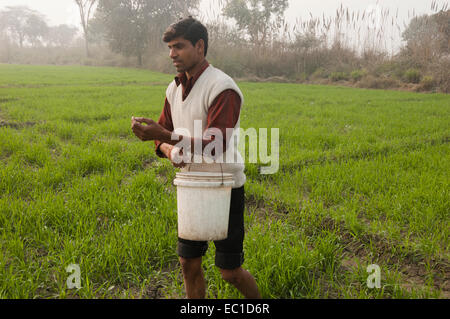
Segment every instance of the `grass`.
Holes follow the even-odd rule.
[[[366,90],[337,87],[265,83],[238,83],[247,99],[241,114],[241,128],[280,128],[280,171],[273,175],[258,175],[259,164],[246,164],[245,266],[255,277],[264,298],[448,298],[449,254],[449,132],[450,99],[448,95]],[[173,76],[140,70],[105,68],[0,65],[0,297],[6,298],[184,298],[184,289],[176,253],[176,191],[172,183],[175,171],[167,161],[155,157],[152,143],[141,143],[130,131],[130,116],[143,116],[157,119],[163,106],[165,89]],[[212,242],[203,262],[210,298],[242,298],[235,289],[223,281],[214,265],[214,246]],[[80,264],[82,289],[69,291],[66,285],[68,264]],[[381,289],[369,289],[366,283],[370,263],[381,266]]]

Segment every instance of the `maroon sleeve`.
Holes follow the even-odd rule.
[[[171,132],[174,130],[173,125],[170,107],[170,105],[166,97],[164,107],[158,121],[159,124]],[[162,143],[160,141],[156,140],[155,141],[155,151],[157,156],[161,158],[166,158],[166,156],[161,152],[159,148]]]
[[[220,94],[217,97],[213,102],[208,111],[207,124],[206,129],[211,128],[215,128],[219,129],[222,133],[223,139],[223,151],[227,150],[226,129],[229,128],[234,128],[236,125],[239,118],[241,106],[241,99],[239,95],[236,91],[230,89],[224,91]]]

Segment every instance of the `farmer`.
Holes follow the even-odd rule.
[[[208,31],[197,19],[190,17],[171,25],[163,35],[163,41],[168,44],[170,55],[178,74],[166,90],[165,104],[158,123],[146,118],[132,118],[132,129],[135,135],[143,141],[155,140],[156,154],[160,157],[170,159],[174,166],[184,171],[201,171],[231,173],[235,182],[231,195],[228,237],[224,240],[214,241],[216,249],[215,262],[221,273],[223,279],[233,285],[247,298],[261,298],[257,285],[252,275],[242,267],[244,259],[243,247],[244,231],[244,184],[246,179],[243,161],[235,145],[227,145],[236,142],[226,131],[238,132],[240,123],[240,109],[244,99],[239,88],[229,76],[210,65],[206,59],[208,47]],[[205,241],[192,241],[178,238],[177,251],[182,269],[187,298],[204,298],[206,289],[202,265],[202,257],[206,252],[209,244]],[[194,136],[194,121],[201,121],[202,134],[213,127],[221,132],[221,148],[212,152],[214,156],[226,156],[227,152],[232,153],[233,162],[224,161],[222,164],[180,160],[180,152],[176,145],[182,140],[188,138],[195,153],[200,155],[207,145],[215,141],[215,136]],[[171,135],[174,131],[181,128],[189,130],[190,135]],[[194,146],[201,145],[200,153]]]

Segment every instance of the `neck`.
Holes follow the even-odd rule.
[[[187,79],[191,79],[195,74],[197,74],[206,62],[206,59],[204,58],[201,60],[190,69],[186,71],[185,71],[187,78]]]

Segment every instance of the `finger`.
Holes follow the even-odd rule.
[[[139,138],[137,139],[140,139],[142,141],[144,141],[142,134],[139,133],[135,135]]]
[[[144,117],[139,117],[134,119],[136,120],[136,121],[140,123],[142,123],[151,124],[155,122],[151,119],[143,118]]]
[[[133,119],[135,120],[135,121],[140,123],[144,122],[145,119],[142,117],[137,117]]]
[[[133,128],[132,130],[133,132],[136,136],[137,137],[141,139],[142,137],[142,132],[136,128]]]

